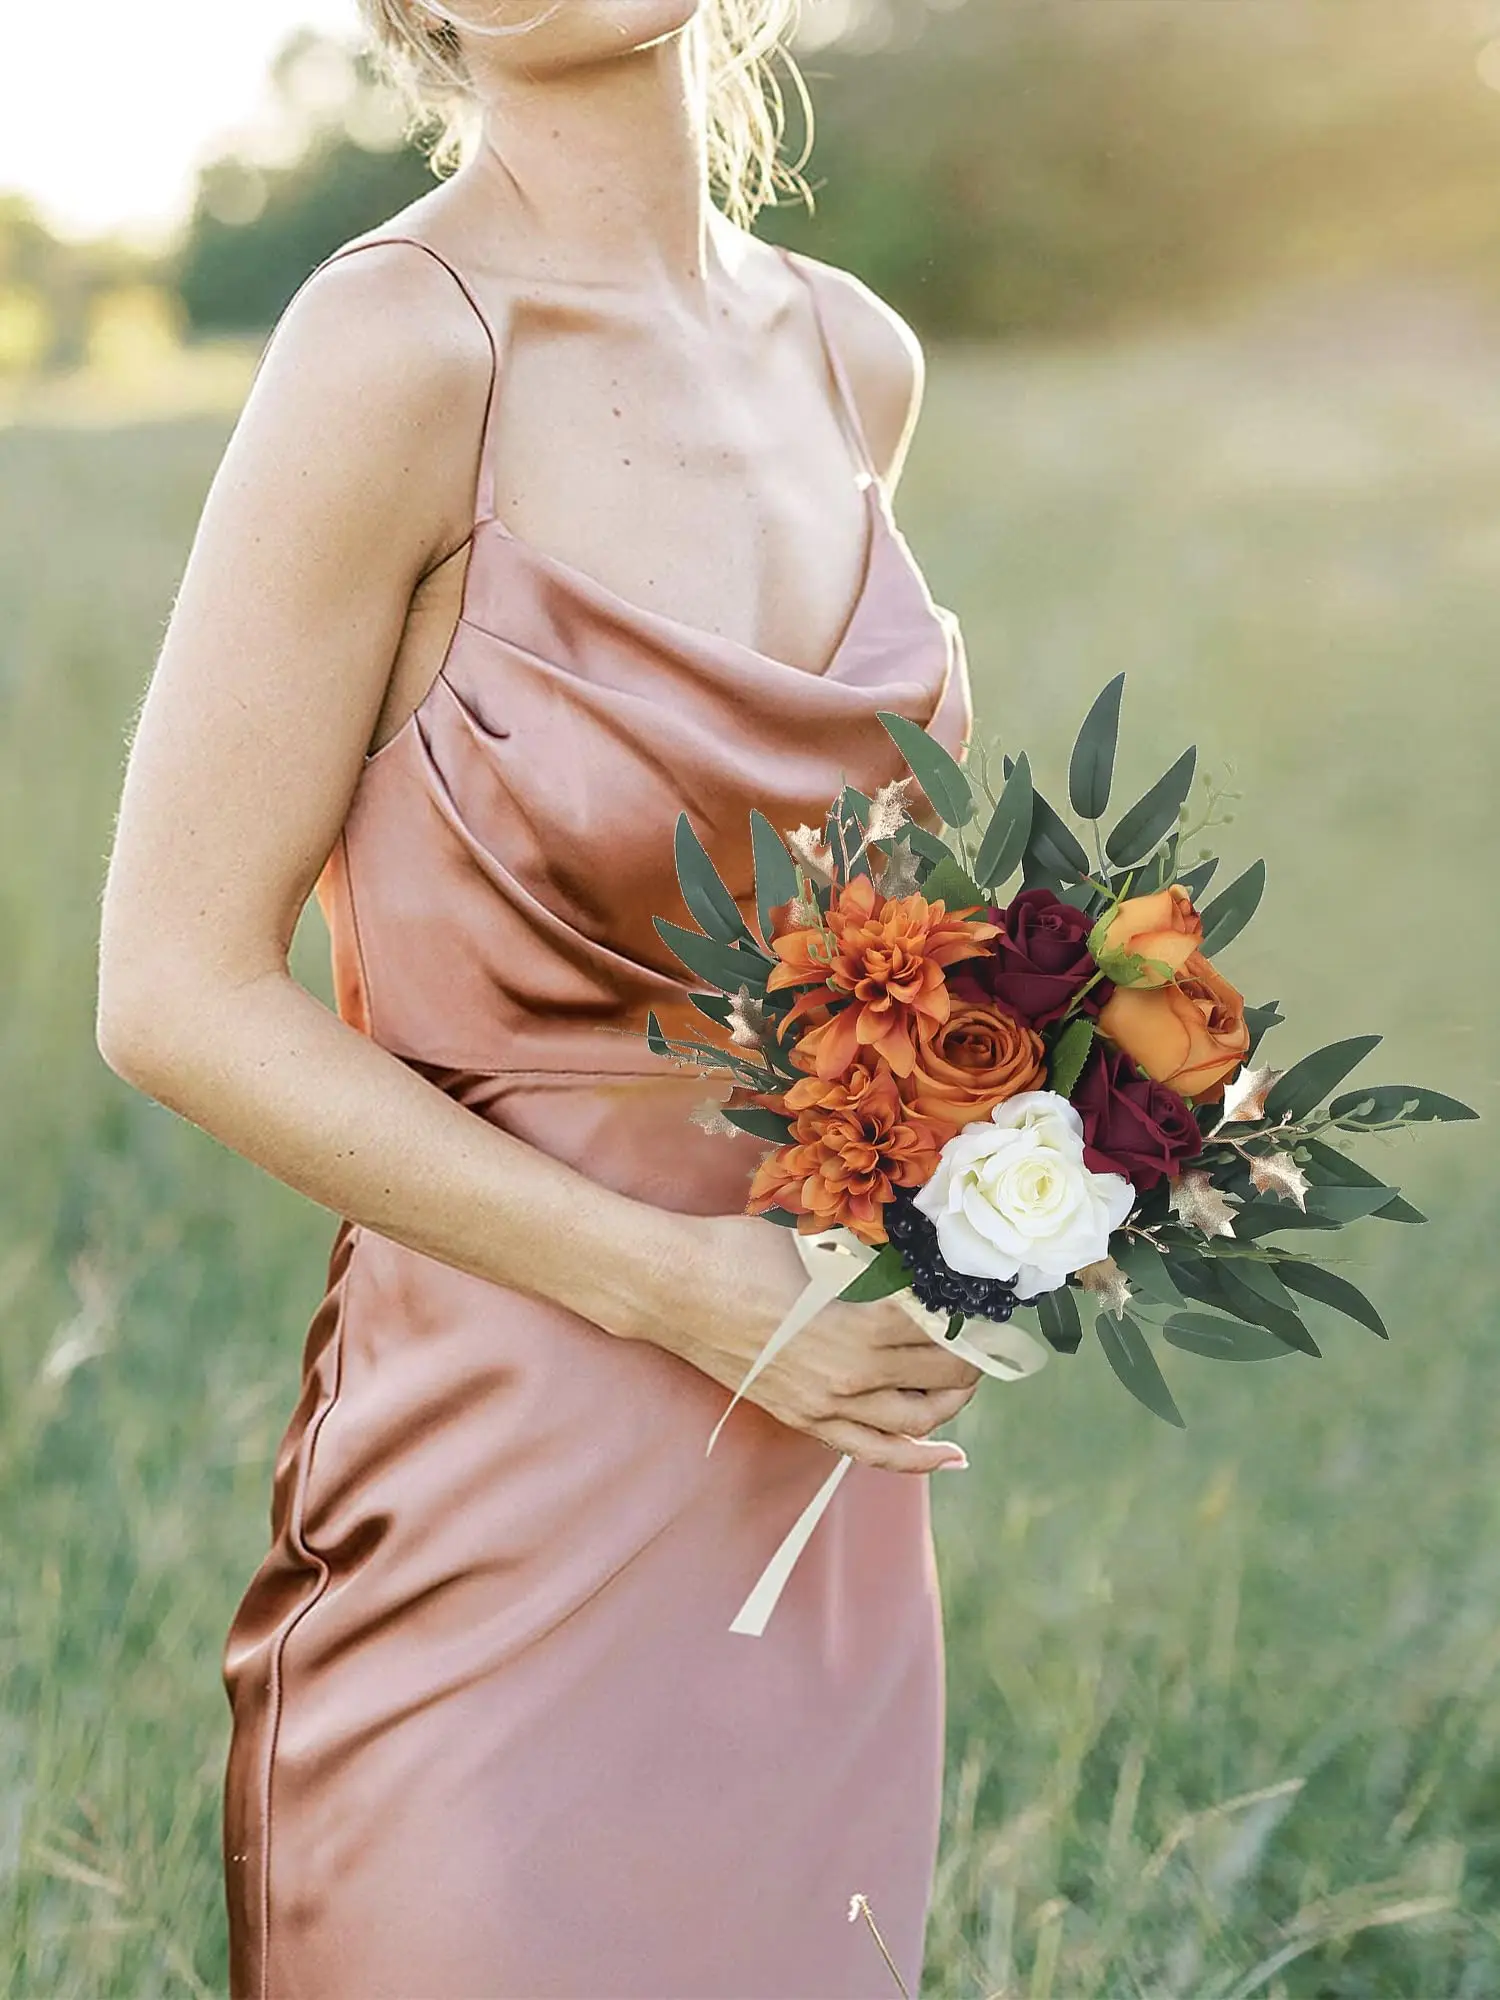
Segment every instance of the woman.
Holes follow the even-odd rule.
[[[980,1378],[890,1306],[825,1308],[704,1451],[726,1398],[804,1281],[792,1239],[740,1213],[760,1143],[706,1130],[703,1081],[647,1052],[645,1010],[686,1025],[690,981],[653,932],[651,915],[679,916],[671,831],[683,806],[751,913],[750,806],[789,829],[823,814],[842,777],[872,789],[903,770],[876,711],[898,709],[959,751],[972,718],[958,627],[932,600],[887,509],[920,400],[920,355],[909,329],[854,278],[763,244],[710,199],[710,155],[765,185],[738,47],[785,26],[790,0],[568,0],[532,21],[522,0],[473,0],[458,26],[369,0],[372,26],[435,90],[464,89],[479,119],[477,144],[453,175],[320,267],[283,316],[212,486],[132,745],[103,910],[98,1043],[114,1070],[340,1217],[273,1483],[270,1547],[235,1613],[222,1660],[232,1711],[223,1832],[235,2000],[473,2000],[473,1996],[878,1996],[891,1976],[849,1898],[864,1893],[908,1990],[916,1991],[938,1825],[943,1717],[941,1628],[924,1477],[963,1453],[934,1439]],[[762,1638],[728,1632],[736,1606],[827,1471],[829,1447],[857,1460]],[[286,949],[310,889],[331,925],[338,1019],[290,978]]]

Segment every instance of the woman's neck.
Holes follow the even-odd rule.
[[[702,96],[685,36],[679,35],[626,55],[526,78],[509,69],[483,96],[480,142],[464,169],[481,209],[504,207],[512,250],[523,246],[528,264],[551,279],[622,287],[634,292],[678,293],[689,310],[704,311],[709,284],[723,268],[726,226],[708,196]]]

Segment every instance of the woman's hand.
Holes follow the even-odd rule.
[[[744,1395],[779,1420],[868,1465],[924,1474],[944,1465],[966,1465],[960,1446],[923,1439],[965,1407],[983,1373],[927,1337],[894,1301],[850,1305],[834,1300],[824,1306],[756,1378]],[[806,1272],[786,1231],[749,1216],[682,1217],[684,1240],[643,1333],[732,1390],[738,1389],[755,1358],[806,1283]]]

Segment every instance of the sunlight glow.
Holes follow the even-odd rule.
[[[50,227],[77,236],[119,230],[141,240],[162,239],[186,214],[194,169],[257,114],[269,62],[286,37],[301,25],[351,37],[358,31],[354,0],[91,0],[67,0],[66,6],[7,9],[0,66],[0,193],[20,191],[36,201]]]

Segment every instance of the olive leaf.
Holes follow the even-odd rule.
[[[1186,1312],[1172,1315],[1164,1324],[1163,1335],[1167,1341],[1180,1349],[1214,1359],[1242,1362],[1268,1360],[1287,1356],[1296,1350],[1278,1339],[1269,1329],[1205,1313]]]
[[[904,717],[889,711],[877,711],[876,716],[892,738],[936,812],[947,824],[957,827],[967,823],[974,811],[972,790],[963,769],[926,729]]]
[[[1196,766],[1196,747],[1191,745],[1163,776],[1123,816],[1106,840],[1106,854],[1118,866],[1145,858],[1178,822],[1181,807],[1190,790]]]
[[[1099,820],[1108,807],[1118,736],[1119,717],[1125,674],[1117,674],[1098,695],[1085,718],[1075,742],[1069,766],[1069,798],[1074,811],[1087,820]]]
[[[1266,870],[1264,860],[1258,860],[1211,900],[1201,913],[1203,927],[1202,952],[1210,957],[1237,937],[1255,913],[1264,892]]]
[[[1044,1293],[1038,1298],[1036,1310],[1041,1331],[1055,1351],[1067,1353],[1075,1352],[1081,1344],[1082,1330],[1077,1298],[1073,1290],[1065,1285]]]
[[[1021,864],[1031,835],[1034,799],[1029,759],[1023,752],[1017,759],[996,805],[979,848],[974,871],[978,881],[987,888],[995,887],[1007,880]]]
[[[1158,1417],[1180,1428],[1186,1427],[1159,1366],[1138,1324],[1128,1313],[1117,1319],[1107,1312],[1098,1315],[1095,1331],[1110,1366],[1125,1388]]]
[[[757,906],[762,941],[769,946],[772,934],[771,914],[774,909],[793,900],[797,894],[796,865],[778,833],[762,812],[752,809],[750,816]]]
[[[1380,1035],[1365,1035],[1345,1039],[1314,1051],[1287,1070],[1273,1086],[1266,1099],[1265,1116],[1271,1122],[1306,1117],[1381,1041]]]

